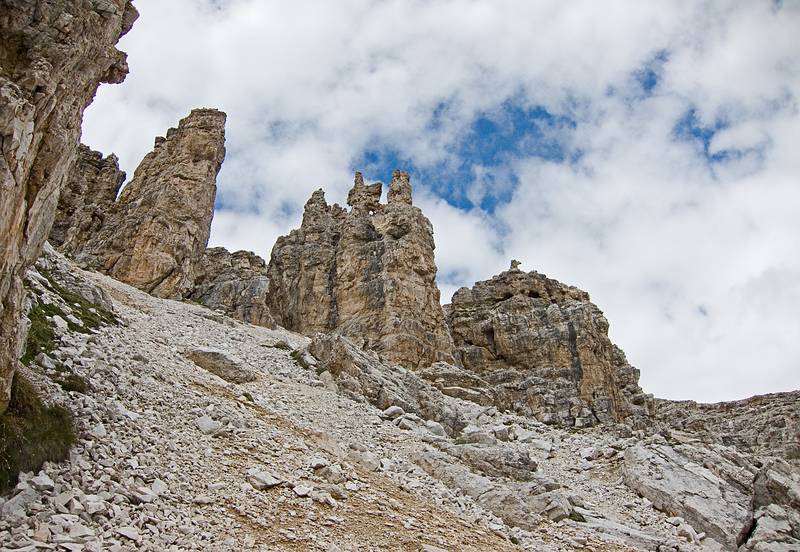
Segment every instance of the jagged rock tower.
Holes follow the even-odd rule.
[[[412,206],[412,191],[407,172],[395,171],[388,193],[388,204],[381,204],[382,183],[365,185],[361,173],[356,173],[354,186],[348,196],[349,211],[337,205],[328,206],[322,190],[315,191],[306,204],[301,227],[278,239],[273,249],[268,269],[270,284],[270,309],[278,324],[299,333],[334,332],[362,341],[362,345],[408,368],[424,367],[438,361],[453,362],[452,345],[439,301],[440,294],[435,281],[434,243],[432,225],[419,208]]]
[[[78,262],[160,297],[183,298],[192,290],[197,273],[197,264],[204,252],[208,242],[216,192],[216,178],[225,155],[224,142],[225,113],[214,109],[195,109],[164,137],[156,137],[154,150],[145,157],[115,203],[108,205],[106,198],[84,202],[106,204],[107,215],[93,234],[80,235],[87,241],[74,240],[65,242],[65,249],[73,254]],[[63,226],[81,228],[81,220],[86,220],[86,210],[78,210],[80,220],[64,221]],[[60,204],[58,228],[62,225],[61,218],[69,218],[66,200]],[[94,167],[76,167],[76,172],[92,174]],[[97,186],[90,193],[104,193],[110,186]]]
[[[60,190],[74,161],[79,141],[83,110],[92,100],[99,83],[121,83],[128,71],[125,54],[114,47],[117,42],[132,26],[138,15],[130,0],[109,0],[99,3],[56,0],[49,2],[1,2],[0,12],[0,414],[6,410],[10,394],[11,384],[26,333],[22,319],[24,294],[22,279],[26,269],[34,263],[50,230]]]
[[[461,288],[453,296],[452,304],[446,307],[447,319],[457,352],[457,359],[467,371],[477,376],[471,383],[477,392],[502,408],[537,417],[541,421],[555,425],[585,427],[601,422],[624,421],[633,426],[652,415],[653,399],[638,386],[639,371],[628,364],[623,351],[609,341],[607,320],[585,292],[537,273],[520,271],[518,262],[512,261],[511,269],[486,281],[477,282],[473,288]]]

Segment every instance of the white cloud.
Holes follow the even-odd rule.
[[[589,291],[610,320],[613,337],[642,371],[643,387],[661,396],[713,400],[800,387],[800,372],[792,363],[800,351],[800,321],[791,307],[798,304],[800,176],[798,100],[800,88],[800,47],[796,39],[800,10],[796,3],[712,1],[704,2],[539,2],[486,0],[293,2],[238,0],[223,2],[136,0],[141,17],[121,45],[129,54],[131,74],[123,86],[103,86],[86,115],[84,141],[103,152],[116,151],[129,174],[158,136],[195,106],[216,106],[228,112],[227,158],[219,179],[220,210],[213,221],[212,244],[251,249],[267,258],[274,238],[299,224],[301,207],[313,189],[324,187],[329,201],[342,203],[352,180],[351,165],[366,147],[389,147],[423,167],[453,163],[454,149],[478,113],[491,112],[508,99],[572,117],[576,129],[555,128],[548,137],[581,156],[573,166],[521,156],[500,167],[475,166],[461,193],[477,203],[498,186],[517,181],[509,202],[492,213],[456,209],[434,194],[435,182],[417,182],[416,202],[434,222],[443,300],[455,289],[506,268],[510,258]],[[702,126],[720,128],[705,150],[701,141],[677,140],[672,130],[691,108]],[[634,77],[655,58],[660,81],[648,96]],[[438,106],[437,126],[430,123]]]

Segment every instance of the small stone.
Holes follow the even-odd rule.
[[[44,472],[40,472],[40,474],[34,477],[29,480],[31,485],[37,490],[42,491],[52,491],[54,488],[54,483],[52,479]]]
[[[382,412],[381,417],[388,419],[392,419],[392,420],[401,416],[405,413],[404,409],[398,406],[394,405],[387,408]]]
[[[124,526],[117,529],[117,533],[122,536],[131,540],[138,542],[140,538],[140,533],[138,529],[134,527],[130,526]]]
[[[253,473],[248,476],[248,482],[254,488],[258,490],[262,490],[280,485],[283,481],[279,479],[269,472],[263,471],[261,472]]]
[[[306,497],[314,490],[310,487],[301,484],[296,486],[292,489],[298,497]]]
[[[221,429],[222,425],[221,423],[213,419],[209,415],[204,415],[195,420],[195,425],[203,434],[207,435],[211,435],[217,432]]]

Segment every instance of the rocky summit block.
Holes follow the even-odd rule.
[[[267,297],[269,286],[265,260],[249,251],[237,251],[232,253],[221,247],[207,248],[196,266],[197,277],[193,289],[187,297],[191,300],[199,302],[213,309],[221,311],[234,318],[253,324],[271,328],[275,328],[275,323],[269,311]]]
[[[461,288],[454,295],[451,305],[446,306],[447,320],[455,346],[457,359],[467,373],[474,374],[475,378],[459,377],[456,385],[459,396],[464,396],[467,388],[484,403],[491,402],[501,408],[532,416],[546,423],[564,426],[586,427],[602,422],[625,422],[634,426],[649,417],[653,398],[644,394],[638,384],[639,371],[628,364],[623,352],[609,341],[607,320],[585,292],[537,273],[520,271],[518,262],[513,261],[511,269],[486,281],[479,282],[472,288]],[[425,376],[434,381],[441,379],[435,370],[430,370]],[[438,386],[443,389],[449,383],[443,380]]]
[[[408,173],[395,171],[388,193],[388,204],[381,204],[382,183],[365,185],[361,173],[356,173],[355,184],[348,196],[349,211],[336,205],[328,206],[321,189],[316,191],[306,204],[301,227],[278,239],[273,249],[268,269],[270,309],[277,323],[291,330],[309,335],[319,332],[333,332],[363,341],[364,346],[407,368],[425,367],[437,361],[453,362],[452,343],[445,324],[437,285],[432,224],[413,204]]]
[[[214,109],[195,109],[164,137],[156,137],[154,150],[146,156],[135,171],[133,179],[124,188],[117,202],[110,206],[100,227],[81,244],[72,246],[74,257],[81,264],[160,297],[183,298],[192,290],[197,273],[197,265],[204,252],[208,242],[216,192],[216,178],[225,155],[225,113]]]
[[[100,83],[120,83],[128,72],[125,54],[115,48],[115,44],[132,26],[138,15],[130,0],[106,0],[102,2],[54,1],[2,2],[0,9],[0,177],[0,413],[5,412],[10,396],[11,382],[24,341],[25,325],[21,323],[24,297],[23,277],[27,268],[34,264],[50,231],[60,190],[75,159],[79,141],[83,111],[91,102]]]

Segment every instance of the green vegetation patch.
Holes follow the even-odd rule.
[[[278,340],[272,347],[284,350],[291,350],[292,348],[287,342],[283,340]]]
[[[11,400],[6,412],[0,416],[0,493],[4,493],[15,487],[19,472],[38,471],[44,462],[49,461],[57,462],[65,460],[76,437],[72,417],[67,410],[60,406],[48,407],[43,404],[31,383],[17,371],[12,381]]]
[[[295,363],[299,366],[304,369],[309,369],[309,366],[304,357],[304,353],[298,350],[294,350],[290,353],[290,357],[295,361]]]
[[[119,322],[116,316],[110,311],[100,306],[93,303],[74,291],[68,290],[57,283],[48,271],[44,270],[39,272],[47,279],[51,289],[61,297],[72,309],[74,314],[82,323],[82,327],[68,322],[70,326],[70,330],[85,333],[91,333],[90,330],[98,329],[103,325],[117,325]]]
[[[25,351],[21,359],[25,365],[30,365],[38,354],[42,352],[50,354],[57,346],[55,335],[50,322],[47,317],[56,314],[64,318],[64,314],[59,308],[54,305],[47,305],[41,302],[36,301],[29,310],[28,317],[30,321],[30,327],[28,332]]]

